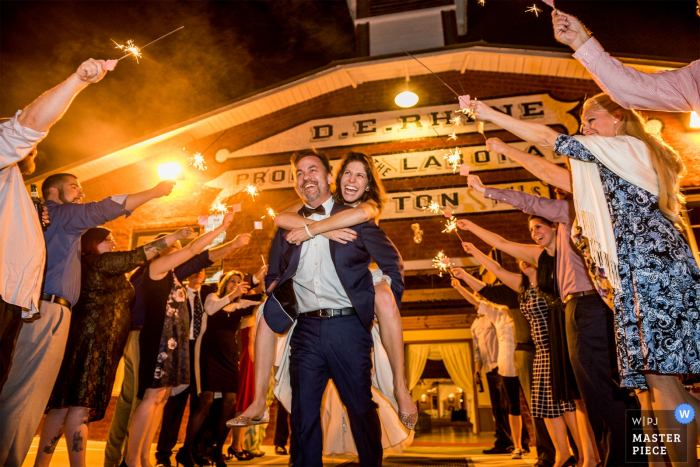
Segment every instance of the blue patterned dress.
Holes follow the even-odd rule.
[[[571,158],[597,164],[610,213],[617,245],[621,290],[615,292],[614,301],[615,308],[614,317],[618,363],[622,387],[648,389],[643,372],[683,375],[700,374],[700,300],[700,270],[683,235],[661,212],[658,206],[658,197],[623,179],[604,166],[589,150],[573,137],[560,134],[555,145],[556,152]]]

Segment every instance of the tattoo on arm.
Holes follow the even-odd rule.
[[[155,256],[156,255],[168,247],[168,246],[164,238],[160,239],[145,245],[144,248],[146,254]]]
[[[44,447],[43,452],[47,454],[53,454],[61,437],[63,436],[63,430],[61,429],[57,434],[57,436],[51,439],[50,444]]]
[[[76,431],[74,434],[73,441],[73,446],[72,448],[73,452],[82,452],[84,449],[83,445],[83,441],[84,437],[80,436],[80,431]]]

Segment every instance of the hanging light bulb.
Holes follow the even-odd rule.
[[[395,103],[399,106],[405,108],[411,107],[415,105],[419,100],[418,96],[414,93],[410,91],[405,91],[395,96]]]
[[[697,112],[693,111],[690,116],[689,127],[693,129],[699,129],[700,127],[700,117]]]

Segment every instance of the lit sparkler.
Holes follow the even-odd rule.
[[[118,49],[127,52],[124,56],[120,57],[117,61],[119,61],[129,56],[133,56],[138,62],[138,58],[141,58],[142,56],[141,50],[167,36],[184,28],[184,26],[182,26],[152,41],[140,48],[133,43],[133,40],[128,40],[126,45],[121,45],[116,42],[117,41],[111,40],[116,44]]]
[[[533,5],[527,8],[525,12],[529,12],[533,13],[538,17],[540,12],[542,12],[542,10],[537,7],[536,4],[533,4]]]
[[[443,156],[447,162],[453,169],[453,173],[456,173],[456,171],[461,165],[461,153],[459,148],[454,148],[454,153],[452,150],[448,150],[447,154]]]
[[[485,0],[478,0],[478,4],[482,6],[485,6]]]
[[[457,228],[457,219],[453,216],[452,216],[446,221],[445,228],[442,232],[443,233],[449,233],[454,232],[459,238],[462,243],[464,242],[463,240],[459,234]]]
[[[267,216],[268,216],[273,219],[275,219],[276,215],[276,214],[272,208],[268,207],[266,211],[267,211]],[[265,217],[264,215],[263,217]]]
[[[195,152],[192,156],[188,158],[188,160],[192,166],[196,168],[201,171],[206,170],[207,168],[206,163],[201,153],[197,152]]]
[[[444,213],[437,202],[433,201],[431,201],[429,205],[425,208],[423,209],[425,210],[435,214],[443,214],[444,216]]]
[[[211,210],[214,213],[222,215],[228,213],[229,210],[229,206],[224,203],[216,203]]]
[[[450,139],[455,140],[457,139],[456,132],[455,130],[447,139],[450,140]]]
[[[459,125],[461,121],[461,117],[459,116],[453,117],[455,118],[450,119],[450,123],[454,124],[455,126],[459,126]]]
[[[133,40],[129,39],[125,45],[118,44],[116,41],[112,40],[116,45],[116,48],[126,53],[127,54],[117,60],[120,60],[130,55],[134,57],[139,64],[139,58],[142,58],[142,53],[140,48],[133,43]]]
[[[451,262],[450,258],[444,255],[443,251],[440,251],[437,256],[433,260],[433,267],[439,270],[439,277],[442,277],[442,274],[446,272],[452,275],[450,269],[453,265]]]
[[[255,196],[259,195],[259,193],[255,185],[254,185],[248,184],[244,190],[244,191],[251,195],[252,199],[255,200]]]

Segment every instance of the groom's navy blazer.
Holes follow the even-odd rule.
[[[401,300],[404,289],[403,272],[403,262],[398,250],[373,220],[349,228],[357,232],[357,240],[344,244],[330,240],[330,253],[338,276],[365,329],[371,330],[374,314],[374,304],[375,292],[372,277],[368,268],[372,257],[385,275],[391,277],[391,288],[398,307],[401,307]],[[277,334],[285,333],[299,314],[296,298],[291,280],[298,268],[302,245],[290,245],[285,238],[286,230],[278,228],[269,253],[268,270],[265,280],[266,290],[269,296],[264,305],[264,317],[269,327]],[[351,207],[334,203],[331,214]]]

